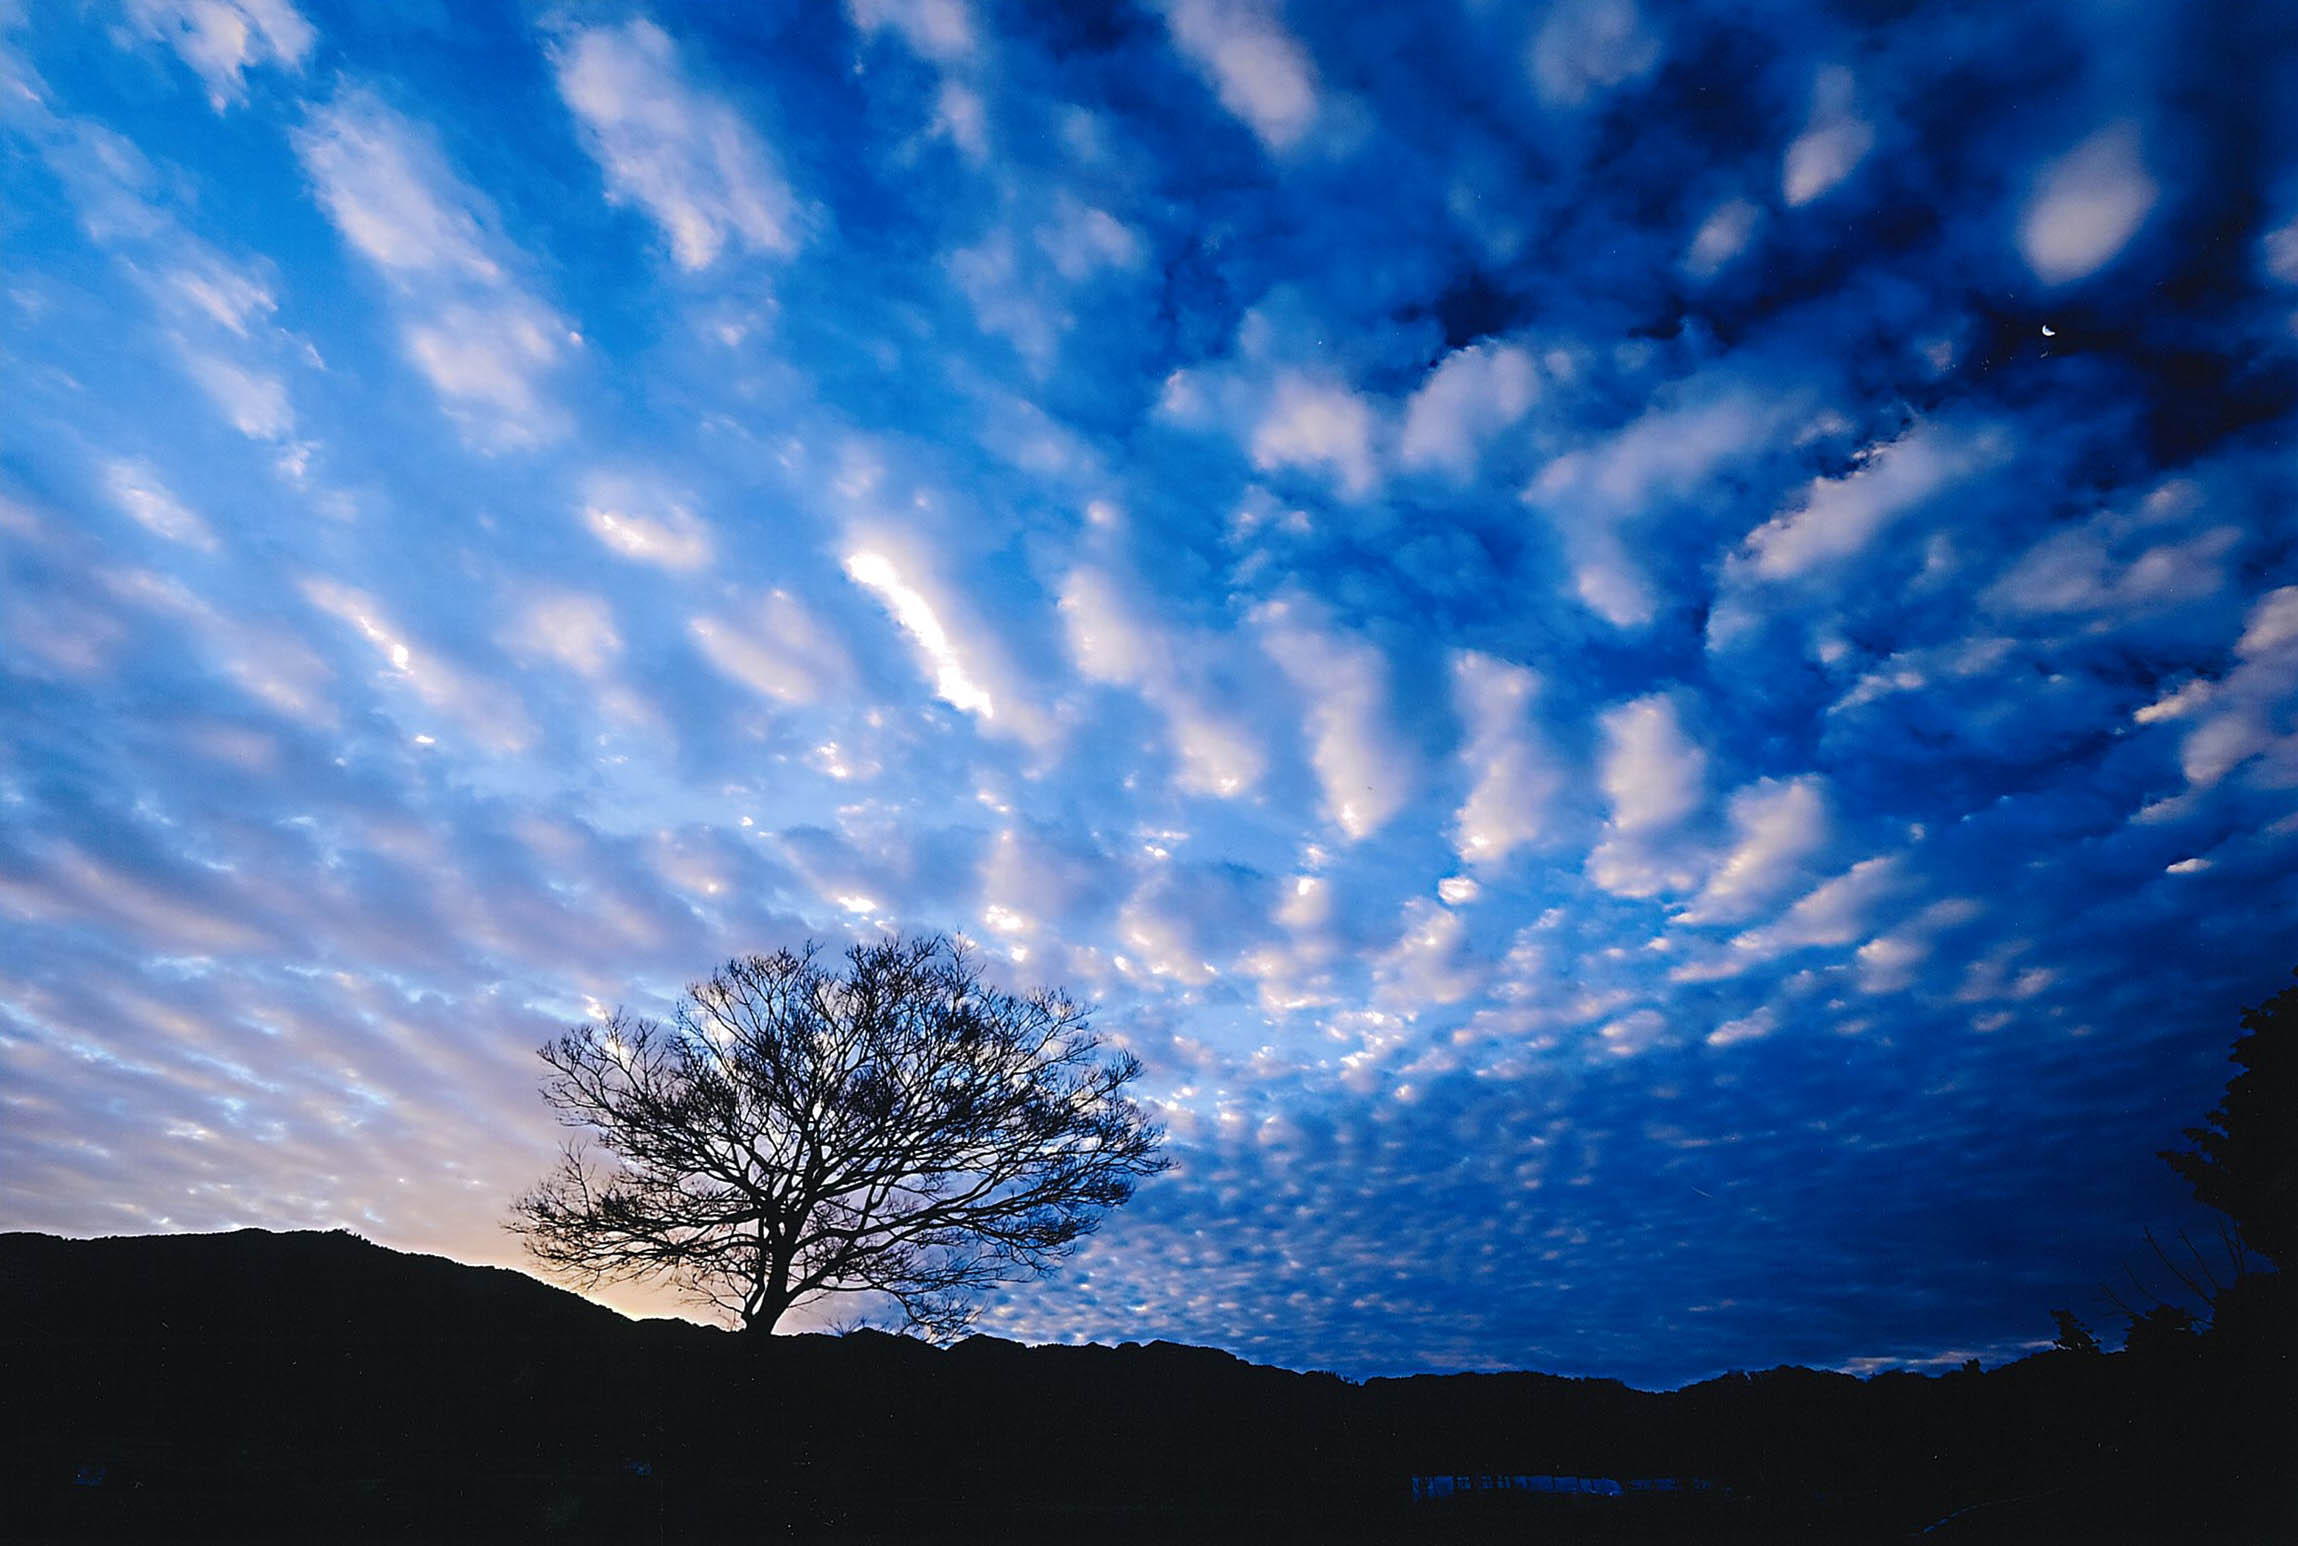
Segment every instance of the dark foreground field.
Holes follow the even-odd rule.
[[[634,1322],[517,1274],[385,1251],[347,1234],[235,1234],[77,1241],[0,1235],[0,1385],[14,1439],[0,1451],[0,1537],[25,1540],[920,1541],[1111,1540],[1693,1542],[2276,1542],[2298,1540],[2298,1383],[2292,1376],[2290,1293],[2277,1276],[2254,1277],[2220,1300],[2217,1331],[2132,1354],[2049,1353],[1985,1374],[1846,1376],[1794,1369],[1725,1377],[1666,1394],[1530,1374],[1349,1381],[1246,1364],[1218,1351],[1169,1345],[1032,1349],[980,1337],[944,1351],[876,1334],[756,1339],[676,1322]]]

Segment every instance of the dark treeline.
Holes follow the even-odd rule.
[[[0,1454],[11,1538],[539,1540],[1348,1539],[1767,1540],[1932,1541],[2293,1539],[2298,1422],[2288,1274],[2256,1273],[2221,1294],[2210,1333],[2166,1335],[2130,1353],[2054,1350],[1993,1371],[1855,1378],[1797,1368],[1728,1376],[1667,1393],[1532,1374],[1424,1376],[1353,1383],[1172,1345],[1030,1348],[979,1337],[946,1350],[879,1334],[761,1338],[671,1321],[634,1322],[522,1275],[387,1251],[347,1234],[236,1234],[71,1241],[30,1234],[0,1235],[0,1381],[19,1439]],[[1412,1478],[1532,1475],[1704,1481],[1709,1488],[1609,1498],[1477,1493],[1415,1502]]]

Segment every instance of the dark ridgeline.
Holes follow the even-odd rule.
[[[31,1234],[0,1235],[0,1380],[16,1437],[0,1453],[1,1536],[24,1539],[213,1540],[1307,1540],[1896,1541],[1958,1513],[1927,1541],[2261,1541],[2298,1539],[2298,1423],[2288,1274],[2254,1274],[2222,1298],[2216,1331],[2130,1354],[2058,1349],[1985,1374],[1847,1376],[1794,1369],[1725,1377],[1666,1394],[1533,1374],[1426,1376],[1352,1383],[1168,1344],[1034,1348],[978,1337],[945,1350],[879,1333],[761,1338],[673,1321],[633,1321],[520,1274],[388,1251],[345,1233],[242,1233],[71,1241]],[[1581,1477],[1626,1483],[1620,1498],[1478,1489],[1478,1478]],[[1445,1477],[1456,1495],[1414,1501],[1414,1477]]]
[[[945,1350],[879,1332],[778,1338],[671,1321],[634,1321],[520,1274],[388,1251],[344,1232],[72,1239],[0,1234],[0,1384],[15,1441],[0,1448],[0,1532],[13,1539],[550,1541],[1513,1540],[1608,1542],[2285,1542],[2298,1540],[2298,1301],[2290,1268],[2298,1163],[2293,1085],[2298,989],[2246,1013],[2226,1098],[2170,1161],[2229,1222],[2223,1279],[2200,1248],[2156,1257],[2195,1301],[2129,1304],[2125,1351],[2107,1354],[2073,1312],[2058,1310],[2052,1350],[1993,1371],[1853,1377],[1795,1368],[1730,1375],[1668,1393],[1528,1373],[1347,1381],[1169,1344],[1033,1348],[977,1337]]]

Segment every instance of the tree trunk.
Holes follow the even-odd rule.
[[[771,1334],[778,1322],[791,1306],[794,1297],[789,1289],[789,1268],[786,1262],[777,1261],[771,1268],[759,1294],[756,1308],[745,1316],[743,1331],[762,1338]]]

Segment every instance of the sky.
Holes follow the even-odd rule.
[[[997,982],[1068,987],[1130,1051],[1175,1160],[1057,1276],[994,1295],[979,1329],[1024,1340],[1176,1340],[1348,1375],[1523,1367],[1660,1385],[1791,1362],[1857,1371],[2018,1357],[2066,1306],[2113,1331],[2096,1289],[2200,1214],[2156,1156],[2216,1100],[2239,1015],[2298,966],[2298,13],[2276,5],[1793,3],[995,5],[982,0],[534,7],[393,0],[0,0],[0,1226],[70,1234],[345,1226],[391,1246],[515,1264],[502,1219],[560,1142],[533,1049],[563,1026],[619,1006],[651,1015],[733,953],[931,929],[971,939]]]

